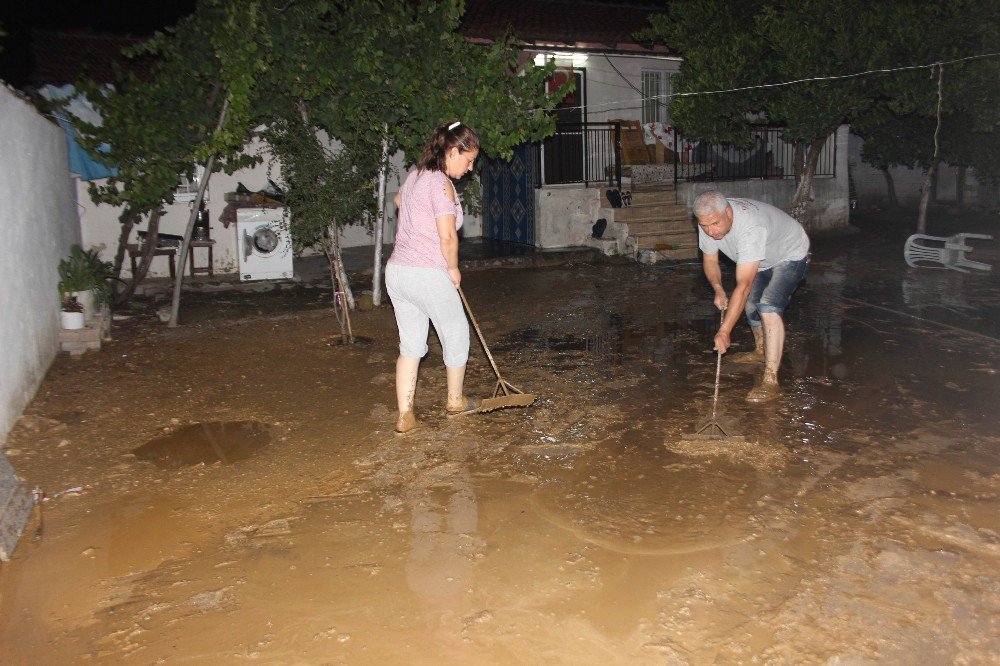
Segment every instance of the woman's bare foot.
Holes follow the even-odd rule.
[[[446,411],[448,416],[453,416],[473,413],[477,411],[481,405],[481,401],[467,398],[467,397],[463,396],[461,402],[457,404],[453,404],[449,402],[446,406]]]
[[[396,433],[406,433],[418,427],[418,423],[413,412],[408,410],[407,412],[401,413],[397,422],[395,429]]]

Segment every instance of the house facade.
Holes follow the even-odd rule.
[[[647,246],[660,247],[668,230],[638,223],[639,212],[612,208],[606,190],[634,191],[642,204],[640,190],[672,185],[673,195],[655,194],[647,201],[682,205],[709,186],[787,206],[794,191],[793,152],[773,133],[758,136],[754,150],[735,156],[678,136],[670,121],[668,106],[673,80],[681,67],[681,58],[666,47],[639,43],[634,34],[647,27],[650,14],[664,11],[655,4],[629,6],[558,0],[516,0],[502,3],[468,0],[460,32],[473,43],[488,43],[511,33],[522,48],[522,62],[553,62],[557,69],[550,86],[573,80],[575,89],[558,105],[558,134],[537,145],[519,147],[511,163],[486,162],[481,173],[484,195],[482,216],[467,216],[464,236],[479,236],[547,248],[596,244],[609,253],[633,254]],[[263,158],[258,166],[229,175],[220,172],[211,176],[207,197],[212,269],[218,274],[237,271],[242,246],[237,225],[224,215],[225,195],[243,187],[255,192],[282,178],[264,143],[256,142],[246,147]],[[120,37],[87,36],[93,43],[83,46],[56,34],[37,43],[39,67],[34,77],[36,86],[54,96],[67,94],[66,86],[83,70],[98,81],[110,81],[109,60],[125,45]],[[846,131],[831,140],[817,179],[817,229],[846,223],[849,210],[846,159],[836,160],[838,146],[846,151]],[[87,193],[89,175],[77,173],[76,184],[84,246],[102,248],[104,258],[111,258],[117,247],[120,228],[118,208],[93,205]],[[182,235],[190,214],[190,196],[180,193],[160,220],[160,233]],[[345,228],[341,244],[346,247],[370,245],[374,238],[363,226]],[[393,169],[387,188],[389,202],[405,174],[402,154],[392,156]],[[671,233],[680,233],[691,218],[679,208],[656,213],[672,220]],[[149,274],[155,277],[170,274],[167,257],[154,257]],[[593,225],[602,218],[609,222],[607,235],[598,241],[592,238]],[[395,219],[391,204],[384,241],[394,240]],[[193,259],[202,269],[209,255],[196,247]],[[81,53],[94,53],[102,64],[76,61]],[[132,234],[146,231],[140,224]]]
[[[610,5],[598,2],[564,2],[560,0],[518,0],[503,3],[469,0],[462,30],[469,40],[486,42],[512,33],[524,49],[524,60],[556,63],[552,86],[572,79],[576,87],[559,106],[557,134],[536,146],[522,146],[510,165],[488,164],[483,173],[484,206],[482,235],[501,240],[529,243],[544,248],[595,244],[608,253],[635,255],[648,248],[672,259],[697,257],[688,203],[703,189],[718,188],[735,196],[749,196],[787,208],[795,193],[795,147],[783,141],[777,129],[754,130],[752,147],[748,151],[696,142],[679,135],[670,120],[668,105],[682,58],[662,45],[642,44],[634,35],[649,26],[649,15],[663,12],[662,4]],[[848,128],[842,127],[827,143],[817,169],[809,229],[824,230],[847,226],[849,216],[849,184],[846,165]],[[606,196],[609,189],[630,193],[634,210],[615,208]],[[593,239],[594,224],[603,218],[609,224],[602,239]]]

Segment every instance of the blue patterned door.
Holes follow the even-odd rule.
[[[497,159],[489,159],[485,161],[483,172],[483,236],[497,240],[531,245],[535,243],[534,222],[535,173],[536,150],[530,143],[516,148],[510,162]]]

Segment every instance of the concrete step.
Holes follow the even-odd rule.
[[[652,191],[632,191],[632,206],[636,206],[650,204],[663,204],[674,205],[677,203],[676,198],[676,191],[672,188],[668,189]]]
[[[625,223],[642,220],[683,220],[688,221],[692,219],[690,213],[685,206],[673,205],[635,205],[614,210],[615,221]]]
[[[689,255],[698,256],[699,251],[697,245],[688,243],[678,242],[668,242],[663,240],[641,239],[635,239],[635,243],[634,247],[638,250],[653,249],[660,251],[674,253],[683,253]]]
[[[631,187],[633,194],[638,192],[651,193],[665,191],[674,191],[675,187],[674,183],[671,179],[667,181],[660,181],[648,182],[636,184],[632,184]]]
[[[678,249],[662,247],[640,247],[636,249],[640,251],[648,249],[657,250],[662,258],[676,261],[691,260],[695,260],[699,259],[699,253],[697,248],[689,249]]]
[[[678,234],[643,234],[639,236],[632,236],[635,242],[636,247],[652,247],[656,245],[663,245],[667,247],[678,248],[698,247],[698,239]]]
[[[629,234],[632,235],[639,233],[654,231],[671,232],[683,232],[685,233],[698,234],[692,222],[688,220],[637,220],[628,222]]]

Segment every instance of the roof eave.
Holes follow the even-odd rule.
[[[519,39],[515,41],[519,47],[526,50],[541,51],[557,50],[570,53],[613,55],[634,55],[656,56],[679,60],[683,59],[664,45],[648,46],[632,42],[612,43],[590,42],[571,42],[539,39],[531,40]],[[476,37],[466,36],[467,40],[472,43],[485,44],[492,44],[497,40],[487,37]]]

